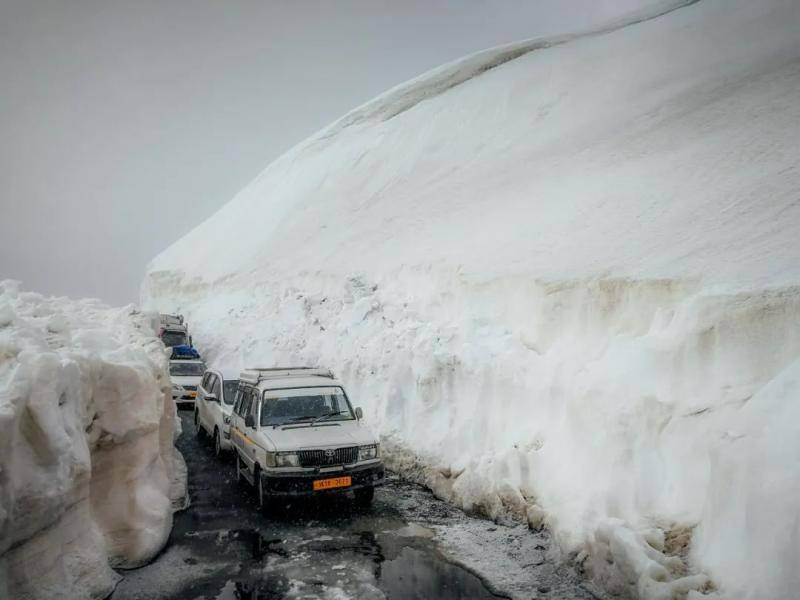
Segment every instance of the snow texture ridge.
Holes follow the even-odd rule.
[[[119,577],[110,567],[131,568],[145,563],[163,547],[171,529],[173,504],[184,494],[185,483],[182,459],[173,446],[174,414],[166,357],[153,329],[151,318],[130,307],[111,309],[94,300],[70,300],[21,291],[15,281],[0,282],[0,597],[17,599],[104,598],[112,591]]]
[[[747,599],[792,597],[800,584],[794,565],[800,564],[800,421],[796,415],[800,351],[800,102],[800,4],[791,0],[704,0],[650,19],[626,19],[630,26],[488,51],[429,73],[380,97],[283,155],[213,217],[154,259],[143,284],[143,301],[150,307],[187,314],[216,365],[233,369],[252,364],[318,364],[334,368],[384,438],[388,461],[457,504],[497,518],[513,513],[550,528],[558,542],[606,589],[652,599],[707,595]]]

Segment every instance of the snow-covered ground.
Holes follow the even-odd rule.
[[[18,282],[0,281],[0,598],[29,599],[106,598],[120,577],[110,567],[135,567],[147,562],[164,546],[171,530],[173,506],[185,493],[185,465],[174,447],[175,412],[163,346],[156,337],[151,318],[130,306],[113,310],[98,301],[48,297],[20,290]]]
[[[649,6],[659,17],[633,16],[628,26],[489,50],[421,76],[361,107],[276,160],[224,208],[153,261],[143,285],[143,300],[149,307],[186,313],[212,361],[229,368],[287,363],[331,366],[384,437],[391,462],[457,504],[495,516],[509,511],[546,525],[604,587],[652,598],[671,598],[692,589],[732,598],[791,598],[800,587],[800,266],[800,3],[793,0],[702,0],[665,12],[668,5]]]

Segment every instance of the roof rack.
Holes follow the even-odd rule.
[[[271,368],[252,368],[244,369],[239,376],[240,380],[249,383],[256,384],[261,381],[272,379],[298,377],[325,377],[333,379],[335,377],[332,371],[329,369],[314,367],[275,367]]]
[[[159,315],[162,324],[175,325],[184,325],[184,319],[183,315],[163,314],[163,313]]]

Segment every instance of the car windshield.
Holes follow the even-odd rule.
[[[239,382],[237,378],[232,380],[224,380],[223,385],[223,402],[227,405],[233,405],[236,392]]]
[[[308,422],[319,418],[319,422],[345,421],[355,419],[348,401],[341,388],[313,388],[282,390],[268,390],[264,392],[261,410],[261,426]]]
[[[162,334],[161,338],[164,345],[168,347],[172,347],[181,345],[185,345],[187,341],[187,337],[184,332],[176,331],[166,331]]]
[[[172,361],[170,364],[170,375],[177,376],[202,376],[206,369],[205,364],[201,362],[181,361]]]

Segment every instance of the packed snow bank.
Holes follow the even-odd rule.
[[[795,366],[800,354],[800,145],[800,37],[800,4],[786,0],[706,0],[606,33],[519,45],[488,51],[414,80],[359,109],[274,162],[220,212],[154,260],[143,285],[143,300],[155,308],[188,314],[212,361],[231,368],[255,364],[316,363],[334,367],[384,436],[392,463],[460,505],[496,516],[509,510],[550,527],[565,550],[577,552],[594,578],[610,589],[661,599],[698,590],[737,598],[790,597],[796,588],[800,465]]]
[[[186,473],[173,443],[175,411],[171,396],[166,357],[149,317],[129,307],[113,310],[93,300],[76,301],[20,291],[16,282],[0,282],[0,598],[103,598],[111,592],[119,577],[110,566],[131,567],[142,565],[164,546],[171,529],[173,504],[183,493],[182,479]]]

